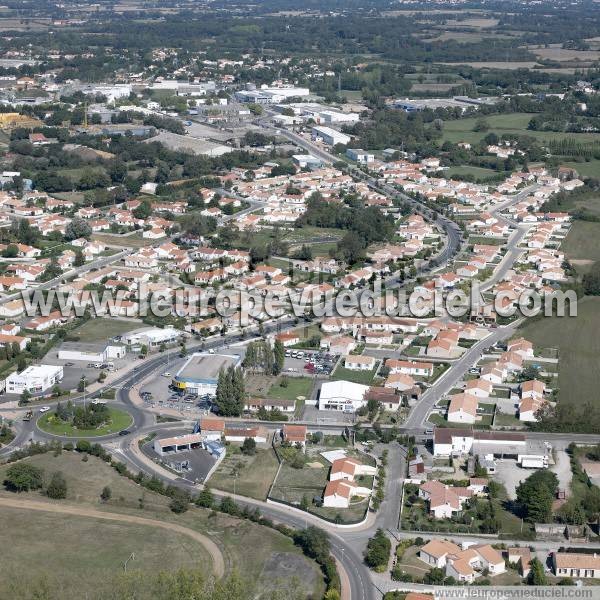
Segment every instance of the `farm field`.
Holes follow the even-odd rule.
[[[600,298],[586,297],[578,302],[578,314],[576,318],[568,317],[552,317],[539,319],[526,325],[519,333],[538,346],[558,348],[560,357],[558,369],[559,401],[569,403],[579,407],[584,399],[598,402],[597,367],[597,358],[600,353],[600,339],[598,335],[598,323],[600,319]]]
[[[71,332],[69,337],[78,336],[81,342],[91,343],[96,342],[105,341],[110,338],[121,335],[141,327],[141,323],[113,318],[108,319],[102,318],[90,319],[81,326]]]
[[[537,131],[531,131],[526,128],[533,115],[528,113],[515,113],[511,114],[491,115],[484,118],[489,125],[489,131],[472,131],[478,119],[474,117],[444,122],[443,141],[449,141],[455,143],[462,142],[477,143],[489,133],[493,132],[499,135],[504,133],[511,134],[528,135],[541,140],[549,141],[567,138],[573,138],[580,142],[598,142],[598,135],[591,133],[572,133]]]
[[[11,538],[11,558],[4,562],[0,580],[0,597],[9,597],[15,600],[30,600],[34,597],[45,598],[104,600],[110,597],[123,576],[123,563],[134,551],[136,556],[128,565],[128,572],[138,573],[137,586],[148,574],[163,570],[198,567],[204,577],[209,573],[210,556],[202,544],[185,535],[167,530],[96,518],[73,517],[69,514],[53,514],[21,508],[7,509],[2,508],[0,519],[4,534]],[[131,515],[160,521],[167,527],[172,523],[197,532],[213,540],[225,559],[225,571],[228,575],[234,567],[241,579],[256,587],[255,597],[260,600],[272,586],[301,585],[307,596],[322,597],[325,586],[316,563],[305,558],[290,539],[270,529],[220,513],[211,516],[210,511],[192,507],[185,514],[175,515],[169,508],[169,498],[149,491],[120,475],[102,460],[91,455],[85,463],[79,453],[64,451],[59,456],[47,453],[25,459],[28,463],[44,469],[46,481],[54,471],[62,471],[67,482],[67,499],[53,502],[37,491],[17,494],[0,488],[0,501],[27,501],[55,506],[114,513],[119,517]],[[14,594],[7,592],[8,579],[22,581],[11,567],[18,563],[39,574],[39,578],[24,578],[32,585],[41,582],[46,595],[35,596],[30,587],[23,585]],[[296,568],[286,571],[290,576],[273,570],[274,562],[292,563]],[[112,498],[105,503],[99,499],[104,485],[112,489]],[[144,590],[136,587],[135,597],[141,600],[153,600],[157,597],[145,594]],[[164,545],[170,549],[168,558],[156,549]],[[4,479],[8,465],[1,465],[0,480]],[[292,574],[302,574],[298,582]],[[119,597],[131,597],[125,593]],[[52,540],[52,545],[43,541]]]

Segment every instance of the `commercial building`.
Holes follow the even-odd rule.
[[[315,157],[309,154],[303,155],[293,155],[292,158],[293,163],[300,168],[304,168],[315,169],[322,167],[324,163],[321,159]]]
[[[434,428],[434,457],[467,456],[469,455],[479,457],[481,463],[489,465],[488,471],[494,468],[494,458],[515,459],[523,468],[548,468],[553,447],[547,442],[529,439],[522,433],[506,432],[494,432],[454,428]]]
[[[332,381],[323,383],[321,387],[318,404],[319,410],[335,410],[347,412],[354,412],[366,403],[365,396],[369,390],[369,386],[342,380],[338,381]]]
[[[291,87],[265,87],[258,89],[254,89],[242,90],[235,93],[235,97],[238,101],[259,104],[276,104],[292,98],[309,96],[310,92],[309,88]]]
[[[168,327],[163,329],[157,328],[144,328],[132,331],[127,333],[122,336],[122,341],[129,346],[138,346],[145,345],[151,348],[178,342],[184,334],[180,331],[173,328]]]
[[[126,353],[126,349],[123,345],[119,345],[96,343],[68,342],[64,342],[60,347],[58,353],[58,358],[62,360],[73,361],[97,362],[104,363],[111,360],[123,358]]]
[[[345,145],[349,143],[351,139],[351,137],[329,127],[323,126],[314,126],[311,131],[312,140],[319,140],[328,145],[333,146],[337,144],[341,144]]]
[[[156,453],[161,456],[172,453],[185,452],[196,449],[201,448],[203,441],[203,436],[199,433],[193,433],[172,437],[159,439],[155,439],[153,446]]]
[[[203,353],[196,353],[191,355],[174,377],[172,383],[174,387],[189,393],[214,396],[216,393],[219,373],[222,369],[226,369],[231,366],[237,366],[240,362],[240,357],[236,355],[227,355]]]
[[[361,149],[352,149],[350,148],[346,150],[346,156],[357,163],[366,164],[373,162],[375,158],[374,154],[368,152]]]
[[[28,367],[20,373],[12,373],[6,380],[6,393],[22,394],[25,391],[35,394],[40,394],[47,390],[57,383],[61,381],[63,377],[63,367],[51,365],[35,365]]]

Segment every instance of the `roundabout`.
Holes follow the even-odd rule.
[[[54,436],[70,438],[94,438],[106,436],[112,436],[129,427],[133,424],[134,420],[132,415],[126,411],[118,408],[111,407],[107,407],[107,416],[105,420],[96,427],[78,427],[74,425],[72,416],[67,420],[60,419],[54,411],[43,414],[37,421],[37,426],[41,431]]]

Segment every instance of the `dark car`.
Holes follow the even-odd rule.
[[[131,433],[131,431],[126,429],[119,431],[119,436],[125,436]]]

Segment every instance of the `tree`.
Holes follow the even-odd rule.
[[[518,486],[516,491],[517,501],[526,519],[531,522],[547,522],[551,519],[552,513],[552,503],[555,497],[558,486],[558,478],[553,472],[546,470],[541,470],[534,473]]]
[[[244,388],[243,374],[241,369],[231,366],[227,369],[222,369],[219,373],[215,402],[221,415],[226,416],[239,416],[243,413],[245,395]]]
[[[273,367],[272,369],[273,375],[278,375],[283,369],[285,357],[285,349],[282,342],[280,340],[276,340],[274,344],[273,351]]]
[[[152,205],[149,199],[144,199],[140,204],[140,205],[133,210],[133,216],[138,219],[148,219],[152,213]]]
[[[62,472],[58,471],[53,473],[52,477],[46,491],[47,497],[54,499],[62,499],[66,498],[67,494],[67,485],[66,481]]]
[[[389,561],[391,549],[391,542],[382,529],[378,529],[373,537],[369,539],[365,553],[365,562],[370,568],[380,572],[386,568]]]
[[[108,486],[104,486],[100,495],[101,501],[106,502],[110,500],[112,496],[112,491],[110,487]]]
[[[74,217],[70,223],[66,226],[65,233],[65,238],[70,241],[75,239],[82,238],[82,237],[87,239],[91,236],[92,232],[90,225],[86,221],[80,217]]]
[[[40,489],[43,484],[43,470],[30,464],[24,463],[17,463],[10,466],[6,473],[4,484],[9,490],[19,492]]]
[[[241,452],[245,455],[250,456],[254,455],[256,452],[256,441],[252,438],[245,438],[241,448]]]
[[[78,248],[75,252],[74,263],[73,263],[75,267],[79,267],[84,265],[85,263],[85,258],[83,252]]]
[[[527,584],[534,586],[540,586],[547,585],[548,581],[544,571],[544,568],[541,562],[536,558],[532,558],[530,562],[530,571],[527,578]]]
[[[215,500],[212,491],[207,487],[203,487],[205,488],[201,491],[196,500],[196,505],[201,507],[208,508],[213,508]]]
[[[425,575],[423,579],[423,583],[430,585],[443,585],[445,578],[445,572],[442,568],[435,567],[428,571]]]

